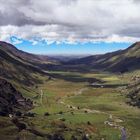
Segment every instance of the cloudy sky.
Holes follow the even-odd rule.
[[[119,49],[123,49],[127,47],[131,44],[136,41],[140,41],[140,4],[139,0],[0,0],[0,40],[11,42],[19,48],[23,50],[35,53],[44,53],[49,54],[54,53],[58,54],[65,53],[90,53],[88,54],[96,53],[100,53]]]

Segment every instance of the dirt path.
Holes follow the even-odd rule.
[[[106,112],[101,111],[97,110],[94,110],[86,108],[82,108],[80,109],[79,107],[71,105],[65,103],[64,100],[67,98],[73,97],[78,95],[83,94],[84,91],[88,90],[88,88],[83,88],[78,91],[74,92],[74,95],[73,95],[69,97],[65,96],[58,101],[60,103],[66,106],[71,109],[79,111],[77,110],[79,110],[89,113],[100,113],[108,115],[108,119],[105,121],[104,122],[105,125],[108,125],[113,128],[119,129],[121,132],[121,140],[127,140],[127,133],[125,127],[120,125],[120,124],[117,123],[123,122],[124,122],[124,121],[120,119],[115,119],[118,117],[113,116],[113,115]]]

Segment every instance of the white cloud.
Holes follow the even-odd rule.
[[[16,38],[12,38],[12,42],[14,45],[19,44],[20,44],[24,41],[23,40]]]
[[[47,40],[48,44],[55,42],[63,42],[74,43],[78,41],[83,42],[88,42],[86,41],[92,42],[101,41],[112,42],[110,41],[117,42],[131,42],[140,40],[139,35],[140,37],[140,31],[139,27],[140,23],[140,3],[136,0],[124,0],[120,1],[116,0],[71,0],[27,0],[29,1],[23,0],[11,0],[3,1],[5,0],[0,0],[1,5],[0,6],[0,31],[1,35],[0,40],[7,40],[11,36],[16,36],[24,39],[33,40],[33,44],[36,44],[38,40],[33,39],[36,38],[40,38],[40,40]]]
[[[34,46],[38,44],[38,41],[34,40],[30,40],[30,41],[32,44]]]

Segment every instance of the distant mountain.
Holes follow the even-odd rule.
[[[140,42],[136,42],[128,48],[124,50],[121,50],[114,52],[101,55],[95,55],[87,57],[82,58],[80,59],[76,59],[68,62],[67,65],[77,65],[88,68],[89,69],[97,69],[106,70],[114,72],[124,72],[133,70],[138,69],[140,69]]]
[[[61,62],[65,62],[77,59],[82,58],[88,56],[90,55],[81,55],[83,54],[79,55],[81,54],[77,55],[79,54],[75,55],[69,55],[71,54],[67,55],[49,55],[50,58],[61,61]]]
[[[54,59],[50,60],[50,58],[46,56],[36,55],[28,53],[22,51],[17,49],[17,48],[10,44],[5,42],[1,42],[0,40],[0,77],[16,81],[17,82],[24,85],[31,85],[35,83],[36,82],[41,82],[36,78],[35,74],[45,74],[41,68],[40,67],[41,65],[45,66],[44,65],[52,63],[55,64],[56,62]]]

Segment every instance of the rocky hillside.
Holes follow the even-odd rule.
[[[21,93],[16,90],[11,83],[10,84],[7,80],[3,79],[0,79],[0,115],[5,116],[9,114],[12,114],[19,110],[27,110],[32,108],[32,101],[29,99],[24,98]]]
[[[131,79],[131,83],[129,85],[126,89],[127,91],[128,103],[133,106],[136,106],[140,108],[140,76],[133,76]]]

